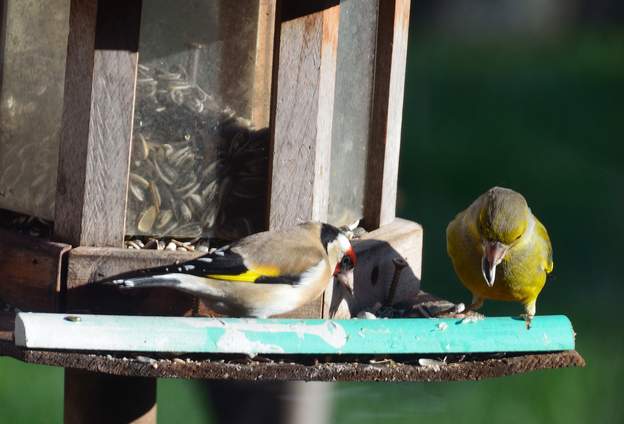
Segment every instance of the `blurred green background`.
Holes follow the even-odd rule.
[[[445,252],[445,224],[490,186],[501,185],[523,192],[533,211],[548,228],[554,247],[555,272],[538,300],[538,314],[567,314],[577,330],[577,348],[587,361],[587,368],[544,371],[480,382],[415,384],[334,384],[332,423],[409,423],[430,418],[439,424],[461,422],[550,423],[624,422],[624,410],[619,393],[624,377],[624,342],[620,328],[621,295],[624,291],[618,268],[622,253],[624,192],[624,32],[618,25],[624,14],[622,6],[609,1],[546,2],[429,1],[413,3],[406,86],[400,172],[399,215],[420,222],[424,228],[423,289],[456,301],[469,301],[468,293],[457,281]],[[46,367],[28,366],[7,358],[0,358],[0,402],[3,422],[60,422],[62,415],[62,370]],[[158,387],[160,423],[178,422],[183,413],[185,423],[210,422],[211,414],[194,382],[161,380]],[[487,302],[483,312],[490,315],[521,313],[519,305]]]

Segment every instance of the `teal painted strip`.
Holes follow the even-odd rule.
[[[16,345],[32,348],[51,349],[158,352],[203,352],[256,354],[260,353],[311,354],[395,354],[421,353],[425,354],[513,352],[542,352],[574,349],[574,333],[570,321],[564,316],[535,316],[531,329],[527,330],[524,321],[509,317],[494,317],[468,323],[458,319],[428,319],[326,320],[205,318],[75,315],[79,320],[67,320],[65,314],[19,313],[16,322]]]

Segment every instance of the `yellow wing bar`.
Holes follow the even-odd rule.
[[[239,274],[232,275],[216,274],[211,274],[205,277],[218,280],[232,281],[245,282],[255,282],[255,280],[261,277],[275,277],[280,275],[279,269],[276,267],[267,266],[265,267],[259,267],[255,269],[246,271],[246,272]]]

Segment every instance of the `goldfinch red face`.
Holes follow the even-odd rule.
[[[334,271],[334,275],[351,270],[355,267],[357,260],[355,253],[349,240],[343,233],[339,233],[335,241],[330,243],[328,247],[328,254],[330,250],[336,250],[339,258]]]

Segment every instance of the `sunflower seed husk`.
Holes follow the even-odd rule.
[[[137,224],[137,228],[142,232],[149,232],[152,228],[156,219],[157,211],[156,206],[151,206],[142,212],[140,216]]]
[[[171,220],[174,216],[172,211],[168,209],[164,209],[166,210],[161,210],[156,223],[156,229],[161,229],[167,225]]]

